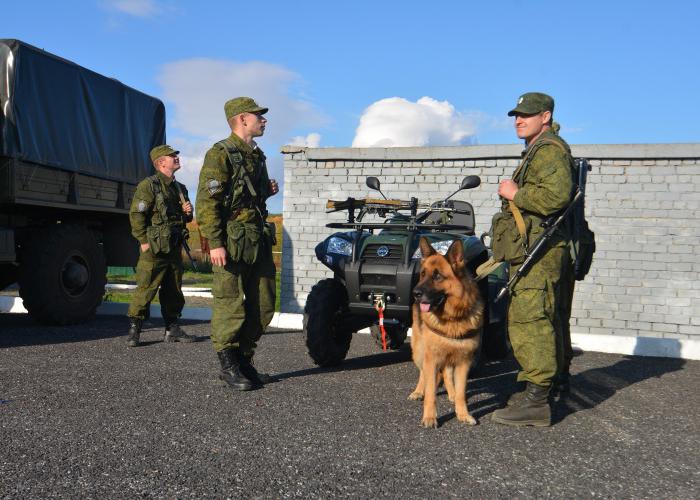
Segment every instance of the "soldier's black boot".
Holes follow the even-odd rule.
[[[497,410],[492,414],[492,420],[501,424],[517,426],[551,426],[551,410],[549,400],[549,396],[550,388],[538,385],[528,382],[524,397],[521,401],[514,404],[503,409]]]
[[[247,357],[241,353],[239,359],[241,370],[245,375],[249,379],[260,385],[272,383],[276,381],[276,379],[270,375],[266,373],[258,372],[252,362],[252,359]]]
[[[142,324],[142,320],[133,318],[130,318],[130,324],[128,332],[127,343],[128,347],[136,347],[140,345],[140,335]]]
[[[254,388],[254,383],[241,372],[239,361],[234,349],[225,349],[225,350],[217,352],[221,366],[221,370],[219,378],[225,382],[234,389],[242,391],[250,390]]]
[[[183,342],[187,343],[192,342],[196,339],[194,337],[187,334],[182,330],[176,322],[171,322],[173,323],[166,324],[166,328],[164,338],[164,342]]]

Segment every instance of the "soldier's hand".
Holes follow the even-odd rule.
[[[183,211],[187,216],[191,215],[193,210],[192,205],[190,201],[187,201],[182,205]]]
[[[210,249],[210,255],[211,263],[216,266],[222,266],[222,267],[226,265],[226,249],[223,247],[216,248]]]
[[[270,189],[270,195],[274,195],[278,193],[279,191],[279,187],[277,181],[274,179],[270,179],[269,185]]]
[[[513,180],[509,179],[505,179],[500,182],[498,190],[498,195],[507,200],[513,200],[515,195],[518,191],[518,186]]]
[[[146,244],[141,244],[140,247],[142,253],[148,251],[150,248],[150,244],[148,243],[144,243]]]

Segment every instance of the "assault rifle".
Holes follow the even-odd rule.
[[[182,244],[185,251],[192,265],[194,271],[198,273],[198,268],[196,262],[193,258],[191,254],[191,250],[187,242],[189,234],[186,224],[187,224],[186,216],[183,210],[183,217],[182,215],[183,225]],[[181,189],[178,183],[173,179],[180,198],[181,206],[182,204],[183,208],[186,201],[183,194]]]
[[[526,258],[520,267],[505,286],[501,289],[494,301],[498,301],[511,291],[518,279],[526,274],[541,255],[545,251],[549,241],[557,229],[566,219],[579,202],[583,200],[584,191],[578,188],[573,199],[566,209],[557,216],[549,218],[542,223],[545,230],[541,235],[526,252]]]

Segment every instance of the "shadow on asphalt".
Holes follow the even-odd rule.
[[[682,369],[685,364],[684,359],[628,356],[611,365],[587,370],[571,376],[571,391],[569,395],[553,405],[552,424],[556,424],[562,421],[568,416],[577,412],[593,408],[630,386],[651,378],[656,378]],[[480,419],[497,409],[504,407],[508,398],[514,391],[519,367],[514,358],[510,357],[501,360],[488,362],[480,368],[476,374],[470,376],[468,384],[468,393],[469,411],[476,419]],[[440,425],[456,417],[455,412],[440,416],[438,423]],[[478,398],[482,394],[487,397]]]
[[[576,412],[593,408],[613,396],[618,392],[634,384],[652,378],[657,378],[669,373],[682,369],[685,364],[684,359],[628,356],[612,365],[604,367],[587,370],[571,377],[571,394],[554,406],[553,417],[553,424],[560,422],[570,415]]]
[[[300,377],[322,373],[349,371],[377,368],[405,362],[411,361],[411,354],[409,346],[404,345],[398,350],[352,358],[349,358],[339,365],[334,367],[318,367],[276,374],[275,377],[281,380],[286,379]]]
[[[0,323],[3,327],[0,331],[0,348],[6,348],[67,343],[99,340],[126,336],[128,325],[127,318],[118,316],[99,316],[79,325],[53,326],[43,325],[33,320],[26,314],[0,314]],[[161,319],[148,320],[144,325],[144,329],[158,329],[164,327]],[[184,320],[180,322],[183,326],[203,323],[206,321],[192,320]],[[155,341],[142,342],[142,346],[161,342]],[[199,341],[205,341],[209,337],[199,337]]]

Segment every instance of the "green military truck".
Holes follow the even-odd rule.
[[[0,290],[16,282],[25,308],[39,322],[50,324],[69,324],[82,321],[92,316],[103,298],[107,266],[134,266],[138,256],[137,244],[130,234],[128,212],[136,184],[153,171],[147,154],[154,145],[165,143],[165,110],[162,102],[118,82],[18,40],[0,38]]]

